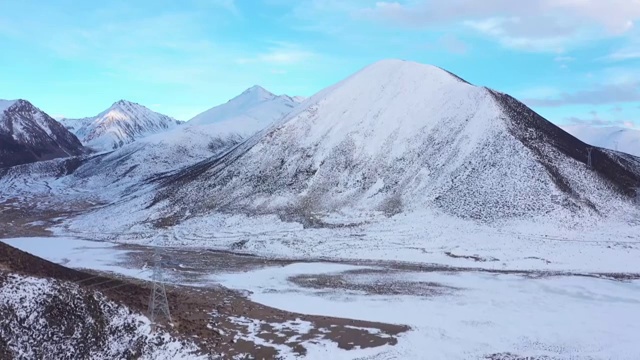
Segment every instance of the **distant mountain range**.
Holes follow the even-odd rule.
[[[254,86],[226,103],[207,110],[182,126],[183,122],[153,111],[139,104],[124,100],[117,101],[110,107],[96,116],[78,119],[63,118],[59,123],[37,108],[33,108],[34,113],[26,117],[31,122],[26,126],[14,119],[24,119],[16,116],[25,112],[17,108],[25,100],[13,101],[1,100],[0,107],[3,115],[1,136],[13,137],[2,142],[2,160],[0,166],[9,166],[41,160],[85,154],[92,151],[102,152],[123,149],[107,157],[114,160],[124,158],[118,164],[133,164],[139,173],[145,176],[198,161],[239,143],[287,114],[304,99],[300,97],[278,96],[258,86]],[[54,134],[53,139],[58,142],[54,146],[43,134]],[[107,167],[116,174],[121,170]],[[135,146],[125,147],[135,142]]]
[[[104,124],[115,123],[121,137],[111,137],[109,130],[89,140],[103,138],[107,149],[117,149],[88,156],[16,166],[0,171],[0,187],[9,195],[42,197],[44,192],[57,201],[72,203],[80,198],[97,205],[68,224],[74,231],[95,233],[99,223],[104,233],[125,234],[132,229],[143,231],[185,223],[209,229],[208,219],[221,214],[242,218],[258,217],[311,227],[339,227],[409,214],[431,213],[474,223],[496,224],[521,221],[530,224],[574,224],[589,219],[637,219],[637,197],[640,187],[640,158],[599,147],[593,148],[589,165],[587,144],[551,123],[509,95],[472,84],[438,67],[399,60],[385,60],[374,64],[300,102],[288,96],[277,96],[257,86],[179,126],[169,117],[164,128],[148,126],[149,131],[129,132],[124,130],[137,128],[118,115]],[[69,155],[81,155],[87,151],[74,136],[47,116],[47,123],[75,141],[75,152],[68,151]],[[45,115],[36,110],[19,110],[3,103],[12,119],[26,112],[36,125]],[[111,109],[118,114],[134,107],[128,114],[152,115],[127,102],[117,102]],[[75,123],[87,130],[95,120]]]
[[[561,127],[566,131],[585,142],[597,146],[623,152],[640,157],[640,130],[613,126],[603,127],[587,125],[566,125]]]
[[[64,157],[81,155],[89,152],[76,137],[58,122],[26,100],[0,100],[0,168],[38,161]]]

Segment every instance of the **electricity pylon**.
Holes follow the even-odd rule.
[[[149,318],[154,329],[159,319],[165,318],[170,324],[172,322],[164,282],[162,263],[162,258],[160,249],[160,245],[158,242],[159,237],[157,237],[154,242],[154,253],[153,257],[154,265],[152,279],[153,285],[149,303]]]
[[[588,153],[588,167],[590,168],[594,167],[592,165],[592,152],[593,148],[592,147],[588,147],[587,149]]]

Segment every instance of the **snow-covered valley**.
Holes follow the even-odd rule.
[[[218,285],[247,292],[253,301],[280,309],[299,313],[407,325],[412,329],[400,336],[397,345],[345,351],[328,342],[308,343],[307,358],[351,359],[356,358],[379,359],[485,359],[490,356],[494,359],[528,358],[537,359],[635,359],[640,355],[635,336],[640,327],[640,273],[616,278],[549,271],[529,271],[515,272],[463,269],[434,264],[412,267],[395,262],[383,261],[357,264],[328,262],[294,262],[277,265],[269,261],[245,269],[229,265],[242,258],[232,254],[220,254],[217,262],[200,262],[201,249],[186,251],[174,247],[165,253],[170,260],[167,270],[171,274],[170,283],[202,287]],[[4,242],[45,258],[71,267],[95,269],[147,279],[150,271],[136,269],[136,259],[149,250],[144,248],[118,248],[111,245],[76,239],[60,238],[5,239]]]
[[[250,316],[229,305],[223,318],[213,311],[197,319],[225,323],[219,338],[232,339],[242,345],[223,345],[228,354],[246,354],[253,350],[287,358],[438,359],[639,359],[634,336],[640,329],[640,157],[578,140],[506,94],[469,83],[438,67],[387,59],[374,64],[306,99],[273,94],[257,86],[181,125],[130,102],[118,103],[95,119],[66,121],[94,134],[82,141],[101,152],[0,168],[0,235],[7,244],[67,267],[149,282],[152,246],[164,248],[170,285],[190,291],[218,291],[256,312]],[[373,322],[370,326],[349,325],[350,319]],[[185,319],[193,320],[188,306],[183,306]],[[130,123],[140,111],[146,115]],[[342,332],[355,332],[341,339]]]

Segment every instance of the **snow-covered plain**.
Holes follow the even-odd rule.
[[[442,272],[408,273],[387,277],[383,281],[434,282],[457,289],[449,294],[424,297],[401,295],[392,296],[364,294],[354,291],[303,288],[288,281],[289,277],[302,274],[315,275],[337,273],[354,268],[349,266],[320,263],[299,263],[281,267],[272,267],[250,272],[218,276],[214,277],[223,285],[232,288],[250,290],[252,300],[277,308],[304,313],[410,325],[414,329],[402,337],[396,346],[373,350],[361,355],[357,351],[344,354],[353,358],[364,356],[370,359],[482,359],[491,354],[512,353],[523,358],[541,359],[640,359],[640,348],[637,344],[637,334],[640,329],[640,281],[617,282],[608,280],[579,277],[528,278],[520,276],[474,272]],[[350,276],[350,281],[379,282],[381,278],[355,274]],[[310,352],[311,358],[336,358],[340,352],[328,355],[318,348],[318,353]]]
[[[587,222],[579,218],[569,221],[561,218],[554,222],[546,218],[504,221],[496,224],[484,224],[461,219],[435,210],[395,215],[389,218],[380,213],[332,215],[318,218],[327,225],[317,228],[304,226],[299,222],[283,220],[276,215],[254,216],[219,214],[192,218],[173,226],[164,245],[234,251],[273,257],[300,259],[317,259],[386,260],[427,264],[434,263],[452,266],[495,269],[614,273],[640,273],[640,267],[636,261],[640,256],[640,225],[637,219],[625,218]],[[74,220],[53,230],[60,236],[72,236],[145,245],[151,242],[157,231],[142,224],[132,226],[126,231],[120,232],[116,223],[110,223],[97,212]],[[143,210],[126,213],[131,218],[146,216]]]
[[[200,286],[217,283],[233,289],[248,290],[252,300],[269,306],[300,313],[409,325],[413,330],[401,336],[397,345],[371,349],[343,351],[326,341],[307,346],[309,359],[482,359],[486,355],[508,353],[541,359],[637,359],[640,355],[636,335],[640,328],[640,280],[618,281],[581,276],[529,275],[505,274],[474,271],[416,271],[412,270],[366,273],[367,269],[385,269],[383,264],[361,266],[323,262],[294,264],[236,273],[216,273]],[[70,238],[31,238],[2,240],[9,244],[47,259],[70,267],[103,270],[144,279],[150,274],[129,268],[121,261],[125,251],[111,245]],[[353,290],[302,287],[288,279],[299,274],[314,277],[325,275],[342,275],[345,282],[356,284],[400,284],[435,283],[453,290],[433,295],[379,295]],[[249,330],[253,327],[251,321],[240,317],[236,320]],[[297,327],[303,332],[305,323],[289,325]],[[287,351],[284,358],[295,357]],[[248,330],[247,340],[253,338]]]
[[[79,239],[58,237],[59,238],[39,237],[32,238],[1,239],[0,241],[24,251],[70,268],[98,270],[141,279],[146,280],[151,278],[151,271],[145,268],[135,269],[123,265],[125,257],[129,250],[125,250],[112,243],[91,241]]]

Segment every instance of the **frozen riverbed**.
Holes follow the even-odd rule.
[[[249,272],[217,276],[217,280],[224,286],[251,291],[250,299],[270,306],[296,312],[411,325],[413,329],[401,339],[397,346],[383,349],[374,359],[475,359],[501,353],[506,360],[507,353],[539,359],[640,359],[640,349],[637,345],[637,335],[640,330],[640,281],[615,281],[574,276],[566,277],[532,278],[515,275],[495,274],[479,272],[435,272],[395,274],[391,276],[373,275],[364,271],[353,271],[355,267],[325,263],[298,263],[278,268],[271,267]],[[302,286],[291,281],[292,277],[307,275],[337,274],[346,271],[351,273],[340,280],[357,284],[370,283],[381,285],[385,282],[416,284],[421,283],[437,284],[454,289],[444,294],[429,296],[369,294],[359,291]]]
[[[581,276],[552,276],[539,273],[511,274],[476,271],[444,271],[434,268],[420,271],[378,263],[366,266],[326,262],[276,262],[258,258],[242,258],[241,265],[235,255],[228,254],[209,259],[210,252],[181,250],[170,255],[173,260],[170,271],[172,281],[181,282],[198,272],[197,285],[205,286],[217,283],[232,289],[248,290],[252,301],[284,310],[301,313],[407,325],[413,327],[409,333],[402,335],[397,345],[359,351],[339,351],[323,344],[309,353],[311,357],[339,359],[363,357],[370,359],[481,359],[495,355],[492,359],[512,359],[507,354],[538,359],[640,359],[637,335],[640,331],[640,280],[618,281]],[[145,260],[132,264],[131,260],[151,251],[143,248],[132,249],[107,243],[65,238],[2,239],[7,243],[46,259],[72,267],[100,270],[146,279],[151,273],[144,269]]]

